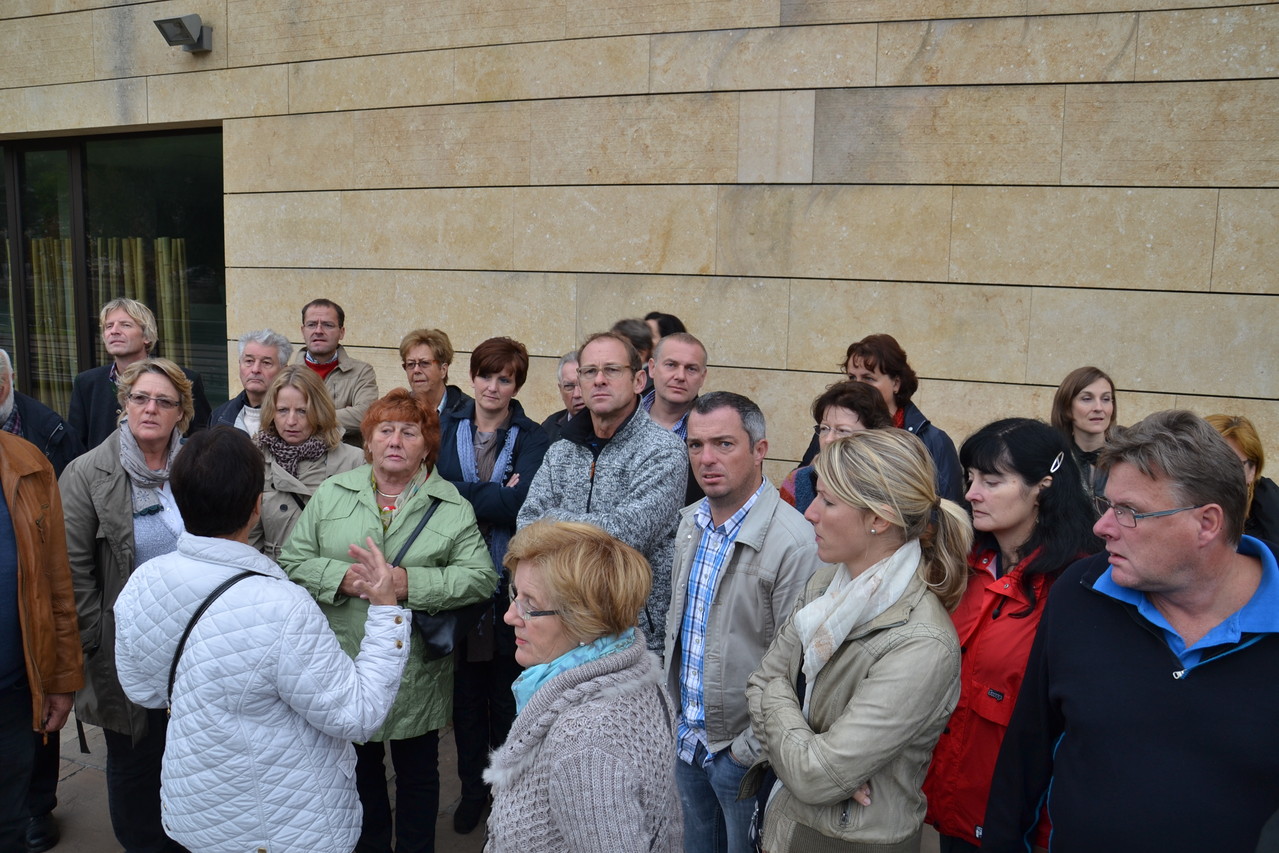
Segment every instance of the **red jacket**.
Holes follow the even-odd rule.
[[[1030,577],[1035,596],[1034,611],[1018,618],[1030,602],[1022,585],[1023,570],[1038,554],[1032,554],[999,579],[994,577],[995,549],[975,550],[968,556],[972,572],[965,592],[952,617],[961,645],[961,692],[958,704],[937,745],[923,789],[927,798],[927,821],[943,835],[961,838],[978,846],[996,759],[1021,687],[1031,648],[1053,578],[1039,573]],[[1037,845],[1047,847],[1049,827],[1046,819],[1040,822]]]

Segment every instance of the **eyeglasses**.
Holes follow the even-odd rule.
[[[410,372],[420,367],[424,369],[441,362],[431,359],[422,359],[420,360],[405,360],[402,364],[403,369]]]
[[[623,376],[634,372],[628,366],[609,364],[601,367],[593,366],[578,367],[578,384],[593,382],[597,375],[602,373],[607,381],[613,381]]]
[[[835,438],[845,438],[854,435],[858,430],[848,427],[834,427],[827,425],[815,425],[813,428],[814,433],[819,439],[828,437],[833,433]]]
[[[1104,515],[1109,510],[1113,510],[1116,520],[1121,526],[1132,529],[1137,527],[1137,520],[1148,518],[1167,516],[1190,510],[1201,508],[1203,505],[1188,506],[1167,510],[1139,513],[1129,507],[1115,504],[1102,496],[1095,496],[1093,500],[1100,515]]]
[[[303,324],[303,328],[308,331],[314,331],[321,328],[325,331],[333,331],[340,327],[335,323],[326,321],[309,321]]]
[[[177,408],[181,402],[162,397],[154,397],[139,393],[131,393],[126,396],[127,402],[139,408],[144,408],[150,402],[154,402],[162,410],[172,410]]]
[[[513,585],[508,588],[508,594],[510,601],[515,607],[520,618],[525,621],[531,618],[547,616],[553,616],[561,614],[559,610],[527,610],[524,603],[518,597],[518,592],[515,586]]]

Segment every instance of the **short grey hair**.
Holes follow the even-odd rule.
[[[765,418],[759,406],[747,397],[736,393],[724,391],[716,391],[696,397],[692,410],[701,415],[706,415],[722,408],[730,408],[738,414],[750,442],[752,448],[766,437]]]
[[[563,382],[563,369],[566,365],[579,363],[579,354],[577,350],[571,350],[561,356],[558,362],[557,369],[557,381]]]
[[[243,357],[247,344],[252,343],[276,348],[279,354],[279,361],[281,365],[287,365],[292,354],[293,348],[289,340],[283,335],[270,329],[262,329],[247,332],[240,336],[238,343],[238,354]]]
[[[5,375],[12,375],[15,373],[9,354],[4,349],[0,348],[0,376]]]
[[[654,361],[658,360],[661,351],[670,342],[684,343],[697,346],[702,351],[702,365],[704,369],[707,365],[709,357],[706,347],[698,338],[687,332],[676,332],[661,338],[653,349],[652,357]]]
[[[1098,468],[1109,471],[1118,463],[1129,463],[1149,479],[1167,479],[1172,485],[1178,501],[1185,505],[1218,504],[1223,510],[1228,545],[1236,545],[1242,536],[1247,508],[1247,487],[1237,456],[1217,431],[1207,421],[1187,410],[1167,410],[1152,414],[1135,424],[1120,431],[1103,449],[1098,458]]]

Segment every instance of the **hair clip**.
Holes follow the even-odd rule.
[[[1059,452],[1051,464],[1049,470],[1049,474],[1055,473],[1061,466],[1064,460],[1064,452]]]

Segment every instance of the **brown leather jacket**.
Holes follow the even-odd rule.
[[[83,661],[78,631],[75,603],[67,557],[62,506],[52,466],[34,445],[0,430],[0,484],[12,518],[18,553],[19,589],[19,617],[33,707],[33,729],[39,730],[45,694],[74,692],[83,686]]]

